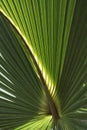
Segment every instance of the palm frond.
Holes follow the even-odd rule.
[[[1,79],[0,88],[0,128],[5,129],[11,129],[16,128],[16,127],[28,122],[32,119],[32,121],[38,118],[44,121],[46,119],[48,122],[48,124],[51,119],[51,116],[44,117],[48,112],[48,107],[45,93],[43,91],[42,85],[40,80],[37,76],[28,60],[27,60],[26,56],[23,51],[19,43],[20,40],[21,44],[23,42],[21,38],[19,40],[18,38],[20,37],[15,37],[14,33],[11,29],[11,23],[10,25],[6,19],[5,19],[3,15],[0,15],[0,28],[1,26],[0,32],[1,30],[0,37],[0,53],[1,51],[0,62],[1,66],[0,67],[0,81]],[[40,125],[44,125],[44,122]]]
[[[1,63],[0,70],[0,120],[0,129],[15,129],[19,130],[22,129],[39,130],[37,129],[46,130],[54,129],[65,130],[86,130],[87,126],[87,35],[87,0],[25,0],[1,0],[0,3],[0,65]],[[55,117],[56,119],[52,118]]]
[[[86,4],[85,0],[84,2],[80,1],[81,2],[77,2],[75,10],[75,15],[74,15],[69,39],[67,49],[65,60],[62,74],[60,82],[58,85],[59,90],[57,88],[61,102],[61,107],[63,107],[63,111],[67,111],[68,112],[76,109],[77,108],[83,107],[87,107],[87,97],[85,96],[87,93],[87,36],[86,38],[87,30],[87,22],[86,17],[87,11]],[[75,108],[74,109],[74,104],[77,107]],[[68,110],[65,110],[66,109]]]
[[[56,1],[50,0],[47,1],[43,0],[35,0],[37,1],[29,0],[20,0],[22,1],[14,0],[16,1],[10,0],[11,1],[6,0],[2,0],[1,3],[1,10],[15,26],[26,40],[28,42],[29,48],[31,48],[34,55],[35,56],[40,68],[43,73],[43,75],[51,91],[52,87],[52,86],[56,86],[57,80],[60,78],[63,66],[66,49],[68,43],[68,39],[71,25],[74,11],[76,0],[70,1],[70,2],[66,0],[54,0]],[[62,53],[63,50],[63,55]],[[51,89],[50,87],[51,85]]]

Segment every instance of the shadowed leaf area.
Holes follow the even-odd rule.
[[[87,0],[1,0],[0,3],[0,130],[87,130]]]

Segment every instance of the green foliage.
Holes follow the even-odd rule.
[[[87,0],[0,0],[0,129],[3,130],[60,130],[87,130]]]

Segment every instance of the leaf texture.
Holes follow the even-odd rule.
[[[19,129],[28,130],[48,130],[52,129],[59,130],[87,130],[87,0],[24,0],[1,0],[0,3],[0,65],[1,63],[0,70],[0,82],[1,80],[0,87],[0,128],[5,129],[14,129],[21,130]],[[52,113],[50,113],[47,99],[46,94],[43,88],[43,83],[41,83],[40,77],[29,53],[26,46],[26,44],[31,51],[46,83],[49,90],[50,95],[52,98],[58,113],[60,117],[57,121],[58,125],[54,126],[52,117]]]
[[[23,51],[19,43],[20,41],[21,43],[21,37],[19,40],[16,36],[15,38],[14,32],[11,29],[12,27],[4,17],[3,15],[0,15],[0,32],[1,30],[0,37],[0,54],[1,52],[0,61],[0,65],[1,63],[0,70],[0,82],[1,80],[0,87],[0,128],[5,129],[12,129],[25,123],[29,122],[29,120],[33,120],[32,121],[36,119],[41,120],[43,119],[44,121],[41,125],[40,127],[42,127],[42,124],[43,126],[45,121],[45,117],[48,124],[51,119],[51,116],[47,117],[47,119],[45,116],[48,111],[48,108],[46,96],[42,88],[42,85],[40,80],[37,76],[28,60],[27,60],[26,56]],[[39,121],[38,121],[36,122],[41,122]],[[29,123],[32,124],[32,123],[33,122]]]

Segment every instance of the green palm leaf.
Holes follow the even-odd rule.
[[[1,50],[0,48],[1,56],[0,60],[1,65],[0,70],[1,70],[0,81],[1,79],[0,96],[0,128],[7,129],[15,128],[16,127],[22,124],[29,122],[29,120],[37,119],[37,122],[41,119],[45,120],[49,122],[51,120],[51,116],[49,116],[45,117],[45,116],[48,112],[48,107],[45,92],[44,94],[43,89],[41,83],[41,82],[35,73],[30,63],[27,59],[19,43],[20,42],[22,43],[21,38],[16,38],[12,30],[10,29],[12,28],[11,26],[5,18],[1,15],[0,20],[1,33],[0,37],[1,41],[0,44]],[[45,124],[43,122],[40,127]],[[4,36],[4,40],[3,38]]]
[[[20,130],[20,129],[25,130],[49,130],[53,129],[60,130],[86,130],[87,126],[87,63],[87,6],[87,0],[46,0],[1,0],[0,3],[0,65],[0,115],[0,128],[3,130],[15,129]]]

